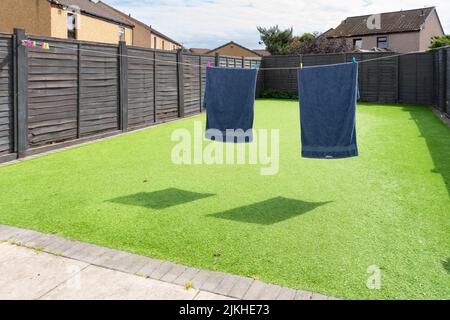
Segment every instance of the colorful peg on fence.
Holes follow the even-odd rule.
[[[303,69],[303,63],[301,61],[300,65],[300,69]]]
[[[353,57],[352,60],[353,63],[357,63],[356,57]]]
[[[212,61],[208,61],[208,68],[211,68],[213,65]]]

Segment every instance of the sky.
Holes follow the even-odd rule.
[[[294,35],[300,35],[306,32],[323,32],[335,27],[348,16],[355,16],[385,12],[421,8],[427,6],[436,6],[446,34],[450,32],[450,0],[434,0],[434,2],[426,2],[414,0],[351,0],[341,1],[319,0],[102,0],[105,2],[134,17],[188,47],[213,49],[229,41],[234,41],[251,49],[264,48],[259,43],[260,39],[256,26],[268,27],[278,25],[282,28],[294,27]]]

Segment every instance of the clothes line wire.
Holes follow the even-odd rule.
[[[155,62],[167,63],[175,65],[182,65],[195,67],[200,68],[207,68],[207,65],[191,63],[174,61],[151,58],[139,56],[128,55],[124,55],[119,53],[110,53],[98,50],[69,47],[70,46],[60,46],[52,44],[50,50],[53,48],[70,50],[75,51],[81,51],[101,54],[107,56],[113,56],[118,57],[122,56],[130,58]],[[428,51],[412,51],[414,52],[403,53],[391,55],[387,55],[380,57],[360,61],[356,61],[357,64],[360,64],[368,62],[372,62],[385,59],[390,59],[403,56],[414,54],[422,53],[426,53]],[[285,70],[298,70],[303,68],[299,66],[297,67],[276,67],[258,68],[258,70],[266,71]],[[441,49],[450,48],[450,46],[446,46],[444,47],[431,49],[430,51],[432,51]],[[355,57],[356,55],[362,53],[355,53]],[[355,63],[353,62],[344,62],[347,63]]]

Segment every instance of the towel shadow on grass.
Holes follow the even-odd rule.
[[[447,272],[448,273],[450,274],[450,257],[448,258],[447,259],[447,260],[442,262],[442,264],[444,268]]]
[[[128,205],[137,206],[154,209],[160,210],[179,205],[184,204],[202,199],[209,197],[214,196],[214,194],[209,194],[192,192],[173,188],[152,192],[143,192],[121,197],[110,200],[110,202]]]
[[[309,212],[321,206],[328,204],[329,202],[308,202],[280,197],[271,199],[250,205],[237,208],[226,211],[213,214],[211,216],[218,218],[223,219],[255,224],[266,225],[272,225]]]

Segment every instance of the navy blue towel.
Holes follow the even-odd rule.
[[[347,63],[334,65],[307,67],[299,70],[299,87],[302,143],[302,156],[306,158],[331,159],[345,158],[358,156],[355,124],[358,89],[358,67],[356,63]]]
[[[210,68],[208,68],[206,75],[206,87],[205,92],[204,107],[207,111],[206,139],[217,141],[239,143],[247,143],[253,141],[253,135],[254,105],[258,69]]]

